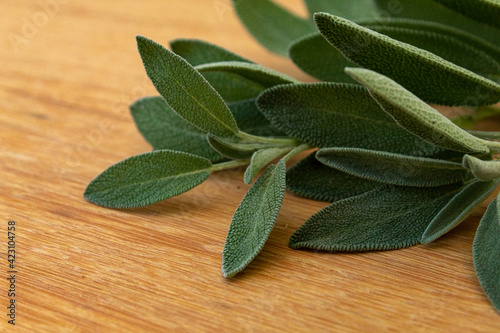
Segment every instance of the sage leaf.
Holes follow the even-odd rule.
[[[370,191],[384,185],[381,183],[356,177],[332,168],[326,166],[319,162],[315,157],[316,151],[296,164],[287,171],[287,188],[296,195],[310,199],[321,201],[333,202],[355,196]]]
[[[454,197],[450,201],[434,218],[423,233],[421,243],[427,244],[437,239],[457,226],[469,216],[495,189],[497,185],[496,183],[491,181],[487,182],[473,181],[466,186]]]
[[[220,95],[226,102],[233,102],[255,98],[265,89],[261,85],[237,74],[226,72],[213,72],[210,71],[201,73],[203,76],[209,83]]]
[[[231,111],[240,129],[247,133],[258,136],[282,136],[285,134],[274,127],[273,127],[260,111],[257,106],[255,99],[247,99],[249,100],[244,100],[229,102],[227,104]]]
[[[248,62],[253,62],[221,47],[202,40],[192,39],[177,39],[170,42],[170,46],[172,51],[186,60],[193,66],[196,66],[216,62],[233,61]]]
[[[231,136],[239,132],[235,119],[221,97],[213,87],[184,59],[160,45],[142,36],[138,36],[137,41],[139,50],[147,73],[158,91],[174,111],[187,121],[202,130],[220,136]]]
[[[259,148],[254,146],[248,148],[250,149],[245,149],[245,147],[235,147],[234,141],[237,139],[231,140],[227,140],[221,137],[217,137],[209,134],[207,137],[208,142],[212,148],[220,154],[226,157],[231,159],[238,160],[250,159],[254,152],[256,152]]]
[[[469,169],[476,179],[483,181],[500,180],[500,161],[496,160],[492,161],[484,161],[473,156],[465,155],[463,159],[463,164],[464,168]]]
[[[500,236],[500,196],[498,196],[488,207],[478,227],[473,244],[473,256],[474,266],[481,286],[488,297],[497,310],[500,311],[500,243],[498,240]]]
[[[392,18],[386,19],[369,20],[358,22],[359,24],[387,35],[398,40],[423,48],[436,54],[452,62],[458,64],[455,57],[460,57],[459,52],[452,54],[451,50],[452,46],[447,46],[444,48],[445,52],[439,51],[439,44],[430,38],[439,34],[441,40],[443,37],[450,38],[452,43],[457,40],[461,41],[467,45],[490,56],[496,61],[500,61],[500,47],[475,35],[448,25],[430,21],[418,19]],[[408,29],[408,39],[402,39],[396,35],[400,33],[398,29],[395,34],[390,33],[392,28]],[[415,44],[412,40],[418,37],[417,41],[420,39],[420,45],[425,45],[423,41],[435,49],[430,49],[429,46],[422,47]],[[420,31],[422,34],[421,38],[418,34],[411,36],[411,32]],[[450,42],[445,43],[450,44]]]
[[[377,6],[384,16],[389,16],[393,18],[406,18],[424,20],[436,22],[459,29],[459,30],[466,31],[478,37],[488,41],[495,45],[500,45],[500,30],[478,22],[463,15],[432,0],[399,0],[396,7],[393,0],[374,0]]]
[[[305,248],[334,251],[356,251],[389,250],[404,248],[419,243],[423,232],[434,217],[460,189],[461,185],[454,185],[430,188],[408,187],[402,187],[387,185],[357,196],[335,202],[309,218],[290,238],[289,245],[292,249]]]
[[[482,131],[478,131],[468,130],[469,133],[479,138],[486,140],[500,140],[500,132],[494,132]]]
[[[270,148],[276,145],[275,143],[269,143],[257,142],[252,140],[246,139],[242,139],[238,137],[228,138],[219,137],[208,134],[208,140],[209,144],[217,151],[224,156],[228,157],[232,159],[246,159],[250,158],[258,150]]]
[[[206,139],[206,134],[194,126],[188,123],[176,114],[169,106],[162,97],[157,96],[139,99],[130,106],[130,110],[139,131],[152,146],[154,150],[166,149],[187,152],[198,156],[207,158],[213,162],[218,162],[224,157],[212,149]]]
[[[323,13],[315,14],[315,21],[322,35],[347,58],[360,66],[377,71],[393,79],[425,101],[445,105],[463,105],[476,106],[494,104],[500,100],[500,86],[494,82],[443,59],[429,52],[408,44],[398,41],[339,17]],[[482,91],[481,95],[477,93],[478,89]]]
[[[285,147],[283,148],[273,147],[259,150],[254,153],[251,158],[250,164],[247,168],[244,174],[244,181],[246,184],[250,184],[255,176],[267,165],[275,159],[290,151],[293,147]]]
[[[336,49],[330,45],[320,33],[315,33],[303,37],[295,41],[290,45],[289,52],[289,56],[294,63],[302,70],[306,73],[314,77],[324,81],[352,83],[357,82],[344,72],[344,67],[355,67],[356,65],[347,59]]]
[[[262,113],[269,119],[272,125],[292,137],[297,138],[306,143],[319,147],[350,147],[371,149],[418,156],[436,153],[439,148],[426,142],[404,130],[388,115],[381,108],[370,96],[366,89],[358,85],[350,85],[331,83],[314,83],[312,84],[300,84],[277,86],[264,91],[257,99],[257,104]]]
[[[311,15],[318,12],[325,12],[329,13],[352,20],[372,18],[378,17],[378,10],[373,0],[358,0],[354,1],[336,0],[305,0],[306,5],[308,10]]]
[[[264,67],[260,65],[251,63],[234,61],[226,61],[200,65],[194,68],[201,73],[212,72],[223,72],[238,75],[261,86],[263,91],[266,88],[281,84],[292,83],[297,83],[298,81],[286,75]]]
[[[253,185],[245,196],[234,214],[228,233],[223,251],[222,260],[222,272],[225,277],[232,277],[244,269],[257,255],[262,249],[274,225],[284,197],[286,184],[286,166],[284,160],[280,160],[279,164],[269,166]]]
[[[357,23],[398,40],[422,48],[458,65],[480,74],[487,75],[498,72],[499,66],[497,62],[500,58],[500,48],[480,38],[461,30],[437,23],[428,21],[407,19],[380,19],[374,20],[364,20]],[[317,78],[325,81],[355,83],[344,71],[344,67],[355,67],[356,65],[344,57],[337,49],[333,48],[318,32],[299,39],[290,46],[289,55],[293,62],[305,72]],[[462,52],[455,52],[458,48]]]
[[[500,73],[500,66],[496,59],[500,59],[500,48],[471,34],[433,22],[405,19],[379,19],[357,22],[361,25],[400,41],[411,44],[431,52],[451,62],[484,76],[491,76]],[[344,67],[355,67],[356,65],[344,57],[338,50],[334,48],[319,34],[310,34],[296,41],[290,46],[289,55],[293,62],[306,73],[325,81],[355,83],[344,71]],[[458,48],[462,52],[455,52]]]
[[[419,22],[408,22],[404,23],[397,20],[395,25],[393,20],[380,20],[372,22],[360,23],[365,27],[373,30],[399,41],[410,44],[414,46],[430,52],[454,64],[469,70],[477,74],[489,77],[500,73],[500,65],[495,58],[500,60],[499,53],[500,49],[485,42],[469,34],[433,23]]]
[[[256,40],[269,50],[273,52],[284,56],[287,55],[287,50],[290,43],[298,38],[315,31],[314,26],[309,20],[301,18],[282,7],[269,0],[232,0],[235,9],[241,21]]]
[[[500,28],[500,2],[496,0],[433,0],[464,15],[471,18],[484,23]]]
[[[90,182],[84,193],[85,198],[89,201],[100,206],[115,208],[132,208],[146,206],[181,194],[197,186],[208,178],[211,165],[210,160],[187,153],[168,150],[159,150],[130,157],[110,167]]]
[[[384,109],[389,114],[393,117],[396,122],[410,132],[433,144],[449,149],[468,153],[469,152],[488,153],[490,148],[480,139],[475,137],[459,127],[437,111],[425,103],[412,93],[396,82],[389,78],[376,72],[367,69],[357,68],[347,68],[346,72],[369,89],[372,96]]]
[[[196,68],[207,80],[222,97],[225,101],[230,102],[254,98],[258,96],[264,89],[275,85],[293,82],[297,82],[295,79],[257,64],[232,61],[226,62],[219,62],[201,65]]]
[[[324,148],[317,151],[316,158],[322,163],[354,176],[384,183],[402,186],[433,187],[463,182],[467,174],[467,170],[463,168],[461,164],[447,161],[428,158],[408,156],[398,154],[354,148]]]

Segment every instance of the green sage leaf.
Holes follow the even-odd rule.
[[[463,159],[463,164],[464,168],[469,169],[476,179],[483,181],[500,180],[500,160],[489,161],[485,161],[469,155],[465,155]]]
[[[260,84],[236,74],[227,72],[203,72],[202,75],[209,83],[220,95],[226,102],[232,102],[255,98],[265,89]]]
[[[433,22],[407,19],[378,19],[358,22],[361,25],[403,42],[411,44],[431,52],[447,60],[484,76],[499,72],[499,64],[495,59],[500,60],[500,48],[492,44],[466,32],[447,26]],[[306,36],[296,41],[290,46],[289,55],[295,64],[305,72],[319,79],[326,81],[355,83],[344,71],[344,67],[355,67],[356,65],[344,57],[338,50],[334,48],[318,33]],[[458,48],[462,52],[455,52]]]
[[[414,45],[432,52],[450,61],[460,65],[457,56],[461,57],[458,51],[452,54],[452,42],[457,40],[488,55],[497,61],[500,61],[500,47],[475,35],[448,25],[430,21],[418,19],[392,18],[388,19],[379,19],[359,22],[359,24],[387,35],[395,39]],[[452,40],[444,42],[451,45],[444,48],[445,51],[440,51],[441,46],[437,42],[432,40],[432,36],[436,35],[449,38]],[[396,28],[407,29],[414,34],[408,33],[408,39],[401,39],[397,29],[395,34],[390,33],[392,28]],[[415,34],[415,31],[419,31],[423,35]],[[413,43],[416,39],[419,45]]]
[[[246,184],[250,184],[253,178],[267,165],[275,159],[290,151],[293,147],[285,147],[283,148],[273,147],[271,148],[262,149],[257,151],[252,155],[250,164],[247,168],[244,175],[244,181]]]
[[[296,164],[287,171],[287,188],[296,195],[310,199],[321,201],[333,202],[355,196],[370,191],[384,185],[381,183],[372,181],[353,176],[335,169],[326,166],[319,162],[315,157],[316,151]]]
[[[308,20],[299,17],[282,7],[269,0],[232,0],[235,9],[241,21],[256,40],[269,50],[273,52],[284,56],[287,55],[287,50],[290,43],[298,38],[315,31],[314,25]]]
[[[257,150],[262,149],[261,145],[253,143],[246,144],[238,143],[239,139],[235,138],[229,139],[215,136],[208,134],[207,139],[211,147],[220,154],[228,158],[236,160],[250,159],[251,157]],[[266,148],[269,146],[263,146]]]
[[[481,286],[488,297],[497,310],[500,311],[500,243],[498,240],[500,236],[500,196],[498,196],[488,207],[478,227],[473,244],[473,256],[474,266]]]
[[[463,15],[432,0],[398,0],[396,6],[393,0],[374,0],[377,6],[384,16],[389,16],[395,18],[405,18],[425,20],[436,22],[459,29],[459,30],[466,31],[478,37],[486,40],[495,45],[500,45],[500,30],[478,22]]]
[[[318,12],[325,12],[329,13],[352,20],[365,19],[378,17],[378,13],[377,8],[373,0],[358,0],[354,1],[336,0],[305,0],[308,10],[311,15]]]
[[[398,125],[390,116],[386,114],[370,96],[366,89],[357,85],[352,85],[329,83],[316,83],[310,84],[285,85],[271,88],[262,93],[257,100],[257,104],[262,113],[270,120],[272,125],[289,135],[309,144],[320,147],[350,147],[371,149],[411,155],[420,156],[436,153],[439,148],[424,141],[409,133]]]
[[[479,138],[486,140],[500,140],[500,132],[496,132],[480,131],[476,131],[468,130],[469,133]]]
[[[212,72],[223,72],[238,75],[259,85],[263,91],[266,88],[281,84],[293,83],[297,83],[298,81],[286,75],[259,65],[251,63],[234,61],[228,61],[224,62],[218,62],[196,66],[195,69],[201,73]]]
[[[495,189],[497,185],[496,183],[491,181],[489,182],[473,181],[462,189],[456,196],[452,198],[448,204],[435,216],[422,235],[421,243],[427,244],[437,239],[457,226],[469,216]]]
[[[462,14],[475,20],[481,22],[500,28],[500,2],[497,0],[433,0]]]
[[[222,272],[225,277],[232,277],[244,269],[257,255],[262,249],[273,227],[282,204],[286,185],[286,166],[284,160],[280,160],[277,166],[271,165],[266,170],[256,181],[245,196],[234,214],[228,233],[223,251],[222,266]]]
[[[467,170],[459,163],[450,162],[445,160],[439,160],[430,158],[416,157],[371,150],[352,148],[324,148],[317,151],[316,158],[323,164],[354,176],[384,183],[402,186],[433,187],[463,182],[467,174]]]
[[[357,68],[347,68],[346,72],[369,89],[372,96],[396,121],[400,125],[410,132],[418,136],[427,141],[448,149],[464,152],[469,152],[488,153],[489,149],[483,140],[477,138],[467,132],[456,125],[447,118],[425,103],[412,93],[393,80],[376,72],[367,69]]]
[[[355,67],[356,65],[347,59],[336,49],[330,45],[320,33],[315,33],[303,37],[293,42],[290,46],[289,51],[289,55],[292,60],[301,70],[310,75],[324,81],[352,83],[357,82],[344,72],[344,67]]]
[[[430,52],[452,63],[480,75],[489,77],[500,73],[500,65],[495,58],[500,59],[498,56],[500,49],[494,46],[489,47],[488,43],[466,33],[462,33],[458,30],[445,27],[434,23],[418,22],[404,23],[399,20],[394,24],[393,20],[380,20],[361,24],[365,27],[373,30],[399,41],[410,44],[414,46]]]
[[[247,99],[249,100],[244,100],[227,103],[240,129],[247,133],[258,136],[282,136],[285,134],[274,127],[273,127],[260,111],[257,106],[255,99]]]
[[[465,105],[474,106],[494,104],[500,100],[500,86],[494,82],[467,70],[429,52],[393,39],[369,29],[360,26],[352,22],[329,14],[320,13],[315,15],[315,21],[322,35],[348,59],[363,67],[377,71],[395,80],[419,97],[425,101],[446,105]],[[478,94],[479,89],[482,93]]]
[[[219,137],[209,134],[208,139],[209,144],[217,151],[224,156],[228,157],[232,159],[249,159],[257,151],[263,149],[271,148],[277,145],[276,143],[272,142],[264,142],[254,141],[251,139],[243,139],[239,137],[227,138]],[[279,144],[282,146],[284,144]]]
[[[224,157],[212,149],[206,139],[206,134],[194,126],[188,123],[176,114],[169,106],[162,97],[148,97],[140,99],[133,103],[130,107],[131,113],[139,131],[152,146],[154,150],[166,149],[185,152],[209,159],[213,162],[218,162]]]
[[[258,95],[265,89],[272,86],[286,83],[297,82],[295,79],[257,64],[231,61],[225,62],[215,62],[198,66],[196,68],[223,98],[224,100],[228,102],[254,98]]]
[[[231,136],[239,132],[235,119],[221,97],[213,87],[184,59],[160,45],[144,37],[137,36],[138,48],[148,75],[158,91],[176,113],[190,123],[202,130],[221,136]]]
[[[388,250],[404,248],[419,243],[422,234],[430,222],[434,217],[460,189],[461,185],[451,185],[431,188],[403,187],[387,185],[361,195],[335,202],[311,217],[290,237],[289,246],[294,249],[301,248],[311,248],[320,250],[339,251],[357,251]]]
[[[202,40],[192,39],[177,39],[170,42],[170,46],[173,52],[185,59],[193,66],[217,62],[232,61],[248,62],[251,63],[253,62],[221,47]]]
[[[168,150],[159,150],[152,152],[130,157],[110,167],[89,183],[84,194],[85,198],[89,201],[100,206],[115,208],[132,208],[146,206],[181,194],[195,187],[208,178],[211,165],[210,160],[187,153]]]

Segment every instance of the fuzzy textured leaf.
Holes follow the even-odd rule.
[[[362,21],[359,24],[382,33],[386,34],[391,37],[407,43],[416,45],[412,43],[411,39],[407,40],[400,39],[395,35],[391,35],[390,28],[398,28],[407,29],[411,31],[419,31],[423,33],[431,33],[430,37],[435,34],[461,41],[469,46],[487,54],[497,61],[500,61],[500,47],[475,35],[448,25],[430,21],[418,19],[394,18],[382,19]],[[453,55],[451,51],[451,47],[449,47],[450,51],[438,53],[425,47],[418,46],[434,53],[452,62],[457,63],[454,60],[457,54]],[[423,36],[423,40],[427,40],[427,43],[435,44],[429,37]],[[377,27],[381,27],[386,30],[378,30]]]
[[[357,251],[390,250],[408,247],[419,243],[423,231],[434,217],[460,189],[460,186],[452,185],[432,188],[400,187],[387,185],[361,195],[335,202],[311,217],[290,237],[289,246],[294,249],[301,248],[308,248],[333,251]]]
[[[483,22],[490,25],[500,28],[500,2],[497,0],[433,0],[439,3],[458,12],[479,22]]]
[[[202,40],[194,39],[177,39],[170,42],[170,46],[173,52],[185,59],[193,66],[216,62],[233,61],[247,62],[251,63],[253,62],[221,47]]]
[[[484,76],[490,76],[500,74],[500,65],[495,58],[499,60],[499,53],[500,49],[469,34],[433,23],[420,22],[404,23],[399,20],[394,24],[393,20],[380,20],[373,23],[369,22],[361,25],[397,40],[414,46],[430,52],[454,64],[469,70],[477,74]]]
[[[200,73],[213,72],[221,72],[235,74],[253,82],[258,85],[260,85],[262,90],[266,88],[281,84],[294,83],[299,82],[293,78],[286,75],[259,65],[251,63],[234,61],[226,61],[200,65],[195,67]]]
[[[247,133],[259,136],[282,136],[285,134],[274,127],[270,123],[259,110],[254,99],[247,99],[249,100],[244,100],[227,103],[240,129]]]
[[[357,82],[344,72],[344,67],[354,67],[357,65],[347,59],[336,49],[330,45],[320,33],[315,33],[303,37],[295,41],[289,48],[289,55],[293,62],[302,70],[306,73],[324,81],[351,83]]]
[[[266,170],[256,181],[245,196],[234,214],[228,233],[223,251],[222,270],[224,277],[231,277],[243,270],[257,255],[263,247],[273,227],[282,204],[286,185],[286,166],[284,160],[280,160],[277,166],[271,165]]]
[[[154,150],[166,149],[185,152],[209,159],[213,162],[217,162],[223,159],[223,156],[213,150],[206,139],[206,133],[185,121],[172,110],[162,97],[148,97],[140,99],[135,102],[130,106],[130,110],[139,131],[152,146]]]
[[[500,140],[500,132],[479,131],[474,131],[470,130],[468,132],[473,135],[479,138],[486,140]]]
[[[292,167],[287,172],[287,188],[292,192],[297,195],[314,200],[332,202],[355,196],[370,191],[384,185],[381,183],[356,177],[332,168],[326,166],[319,162],[315,157],[316,151]]]
[[[483,181],[500,180],[500,161],[496,160],[492,161],[485,161],[469,155],[465,155],[463,159],[463,164],[464,168],[469,169],[476,179]]]
[[[258,150],[263,148],[267,148],[267,146],[262,147],[261,145],[252,143],[246,144],[242,143],[238,143],[238,138],[230,139],[219,137],[214,136],[209,134],[207,139],[211,147],[216,151],[222,155],[231,159],[237,160],[250,159],[254,153]]]
[[[315,15],[315,21],[322,35],[347,58],[360,66],[377,71],[393,79],[425,101],[445,105],[465,105],[474,106],[494,104],[500,100],[500,86],[494,82],[443,59],[429,52],[408,44],[396,40],[384,35],[358,25],[350,21],[328,14],[320,13]],[[476,94],[479,88],[484,94]]]
[[[255,98],[265,89],[260,84],[236,74],[227,72],[210,72],[201,73],[203,76],[209,83],[220,95],[226,102],[232,102]]]
[[[421,243],[427,244],[437,239],[457,226],[469,216],[496,188],[497,184],[494,182],[489,182],[473,181],[466,186],[454,197],[450,201],[435,217],[428,226],[422,236]]]
[[[488,297],[498,311],[500,311],[500,242],[498,241],[500,237],[500,196],[498,196],[489,206],[479,224],[473,244],[473,256],[474,266],[481,286]]]
[[[353,1],[339,0],[305,0],[306,5],[308,10],[311,15],[318,12],[325,12],[329,13],[352,20],[374,18],[378,16],[377,8],[373,0],[357,0]]]
[[[292,149],[289,147],[282,148],[272,147],[273,148],[262,149],[257,151],[252,155],[250,164],[247,168],[244,175],[244,181],[246,184],[250,184],[253,178],[267,165],[275,159],[285,154]]]
[[[298,38],[315,31],[314,26],[309,20],[301,18],[282,7],[269,0],[232,0],[235,9],[240,19],[248,30],[264,47],[273,52],[284,56],[287,55],[287,50],[290,43]]]
[[[350,147],[371,149],[418,156],[428,155],[437,152],[439,148],[426,142],[411,134],[402,128],[388,115],[381,108],[370,96],[366,89],[357,85],[353,85],[330,83],[315,83],[279,86],[269,89],[262,93],[257,100],[257,104],[262,113],[270,120],[272,125],[289,135],[309,144],[320,147]]]
[[[436,22],[468,32],[478,37],[486,40],[495,45],[500,45],[500,30],[495,28],[478,22],[442,5],[432,0],[398,0],[396,7],[393,0],[374,0],[380,10],[390,17],[398,18],[405,18],[426,20]]]
[[[90,182],[84,193],[85,198],[92,203],[105,207],[116,208],[132,208],[146,206],[181,194],[195,187],[208,178],[211,165],[210,160],[187,153],[168,150],[159,150],[131,157],[110,167]]]
[[[427,21],[407,19],[392,19],[382,19],[362,21],[357,23],[361,25],[403,42],[422,48],[458,65],[483,75],[488,75],[499,72],[500,48],[469,33],[438,23]],[[290,46],[289,55],[295,64],[305,72],[324,81],[355,83],[344,71],[344,67],[356,67],[354,63],[345,58],[337,49],[332,47],[320,34],[316,33],[304,37],[296,41]],[[456,52],[458,48],[462,52]]]
[[[393,185],[423,187],[433,187],[451,184],[461,182],[465,179],[467,172],[460,163],[456,163],[443,160],[428,158],[408,156],[398,154],[354,148],[323,148],[317,152],[316,157],[320,162],[328,166],[358,177]]]
[[[187,121],[202,130],[221,136],[231,136],[238,133],[238,128],[235,120],[222,98],[217,92],[186,60],[156,43],[144,37],[138,36],[137,41],[139,50],[147,73],[158,91],[174,111]]]
[[[488,153],[489,149],[484,141],[470,134],[456,125],[447,118],[421,100],[415,95],[393,80],[376,72],[367,69],[359,68],[347,68],[346,72],[358,81],[367,87],[375,100],[382,106],[384,110],[394,118],[396,122],[410,132],[418,136],[427,141],[444,148],[468,153],[469,152]]]

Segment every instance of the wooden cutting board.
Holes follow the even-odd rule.
[[[4,277],[0,286],[0,332],[203,332],[207,331],[278,332],[434,332],[500,332],[500,318],[483,294],[474,273],[471,252],[473,236],[484,206],[453,232],[430,245],[389,252],[338,254],[310,251],[294,251],[287,247],[287,239],[307,218],[327,204],[303,199],[287,193],[276,226],[260,256],[237,278],[226,280],[220,275],[221,252],[232,214],[249,187],[242,182],[243,169],[215,174],[202,186],[168,201],[137,210],[109,210],[87,203],[81,196],[88,182],[108,166],[129,156],[151,150],[135,128],[127,106],[137,98],[156,94],[146,76],[136,49],[135,35],[140,34],[166,45],[171,39],[185,37],[209,40],[260,63],[303,80],[311,80],[288,60],[268,53],[253,40],[237,21],[228,0],[73,1],[61,0],[1,1],[0,94],[0,220],[1,276],[7,277],[7,225],[10,220],[16,221],[16,326],[7,324],[8,289],[10,284]],[[300,13],[305,13],[301,0],[285,2]],[[499,129],[499,121],[488,123],[485,128]]]

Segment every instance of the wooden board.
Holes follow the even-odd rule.
[[[287,247],[288,238],[307,218],[326,204],[303,199],[288,193],[274,231],[260,256],[237,278],[226,280],[220,275],[221,251],[232,214],[248,188],[242,181],[243,169],[215,174],[199,188],[165,202],[138,210],[108,210],[87,203],[81,196],[88,182],[108,166],[129,156],[151,150],[135,128],[127,106],[139,97],[156,94],[146,76],[136,49],[135,34],[141,34],[166,45],[171,39],[185,37],[209,40],[272,68],[304,80],[310,79],[293,66],[290,61],[271,54],[260,47],[238,23],[228,0],[73,1],[61,0],[1,1],[0,88],[0,219],[1,277],[7,276],[7,221],[16,220],[16,329],[20,332],[202,332],[217,331],[270,332],[403,332],[499,332],[500,318],[481,291],[473,269],[471,250],[473,236],[484,207],[480,209],[458,228],[432,245],[387,252],[340,254],[292,250]],[[8,281],[3,278],[0,284],[1,332],[16,331],[7,323]],[[301,0],[285,2],[299,12],[305,13]],[[489,122],[487,129],[499,128],[500,122]]]

